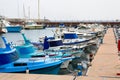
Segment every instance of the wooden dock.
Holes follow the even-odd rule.
[[[120,73],[120,62],[117,49],[117,44],[115,43],[115,39],[114,35],[113,30],[111,27],[110,30],[109,28],[104,38],[103,43],[98,50],[96,55],[95,56],[93,62],[92,60],[92,65],[93,66],[89,67],[87,74],[87,77],[82,78],[80,77],[79,76],[78,80],[82,80],[80,79],[85,80],[120,80],[120,75],[115,75],[118,73]]]
[[[50,75],[34,74],[19,74],[0,73],[0,80],[116,80],[120,80],[120,75],[117,75],[117,73],[120,73],[120,57],[116,54],[118,54],[117,48],[117,44],[115,43],[115,39],[114,35],[113,30],[112,28],[109,28],[104,38],[103,42],[97,52],[95,56],[93,61],[92,62],[92,66],[88,68],[87,76],[77,76],[76,79],[73,77],[75,76],[67,75]]]

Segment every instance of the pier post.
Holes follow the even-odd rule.
[[[26,74],[29,74],[29,69],[27,67],[26,72]]]

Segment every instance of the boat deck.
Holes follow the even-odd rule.
[[[92,66],[90,66],[86,75],[88,76],[77,76],[76,79],[74,79],[74,76],[68,75],[50,75],[34,74],[18,74],[0,73],[0,80],[116,80],[120,80],[120,74],[118,76],[117,73],[120,73],[120,61],[119,59],[120,57],[116,54],[118,53],[117,48],[117,44],[115,43],[115,39],[114,35],[113,30],[112,28],[109,28],[105,36],[104,35],[103,45],[102,43],[96,54],[93,61],[92,62]]]

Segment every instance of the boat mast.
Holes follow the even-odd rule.
[[[40,22],[40,4],[39,6],[40,0],[38,0],[38,19]]]
[[[25,12],[25,8],[23,3],[23,14],[24,18],[23,16],[24,22],[24,26],[25,28],[26,17]]]
[[[24,3],[23,5],[23,14],[25,19],[26,19],[25,10]]]
[[[30,20],[30,5],[28,8],[28,11],[29,9],[28,14]]]

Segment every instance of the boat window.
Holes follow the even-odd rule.
[[[26,25],[36,25],[36,23],[34,22],[27,22]]]
[[[27,63],[14,63],[14,66],[27,66]]]
[[[33,58],[38,57],[45,57],[44,53],[43,55],[34,55],[30,56]]]

